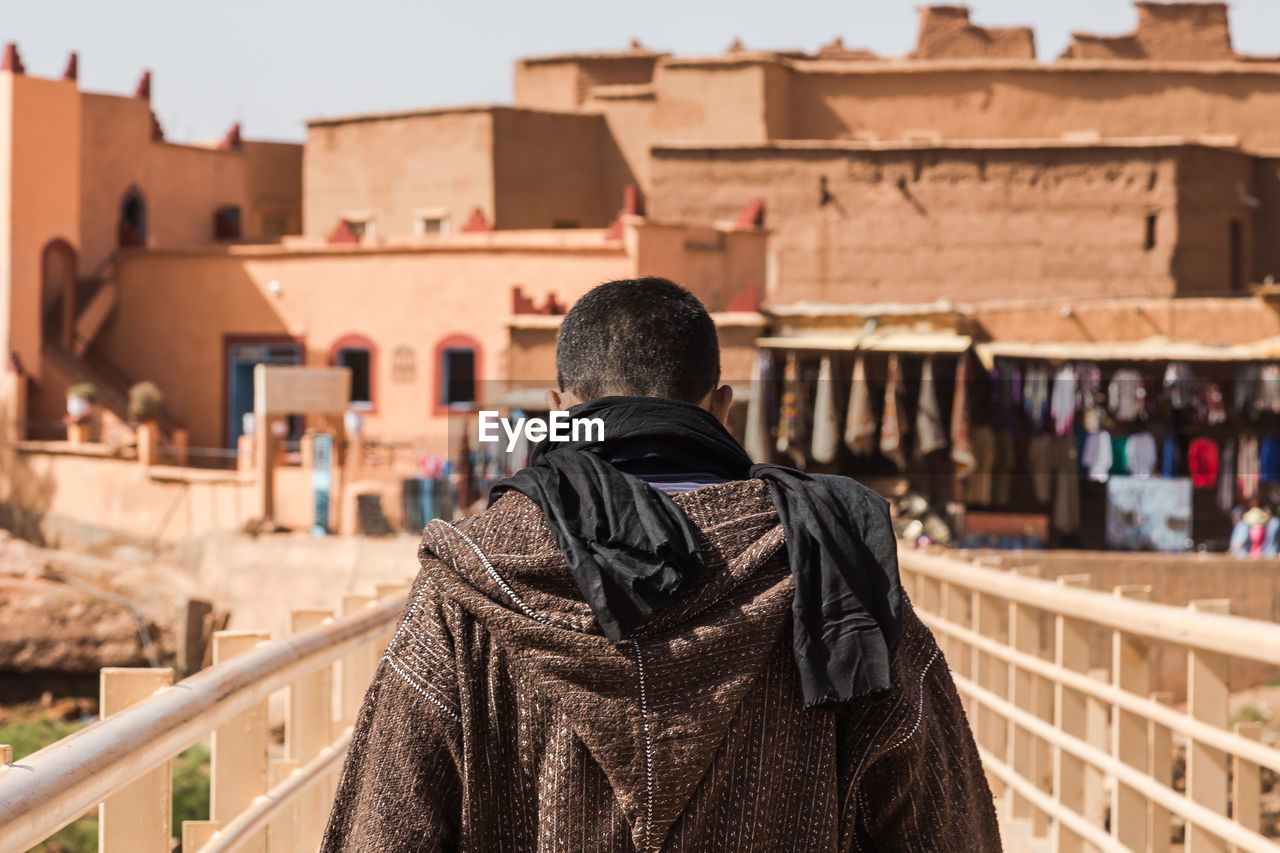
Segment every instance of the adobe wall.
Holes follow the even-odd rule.
[[[1172,266],[1180,295],[1220,294],[1227,292],[1246,293],[1250,284],[1256,281],[1254,242],[1256,210],[1247,202],[1253,191],[1254,165],[1249,157],[1241,153],[1190,147],[1179,151],[1178,158],[1177,246]],[[1239,227],[1239,281],[1232,283],[1232,221]]]
[[[81,152],[79,94],[73,81],[53,81],[0,72],[0,87],[8,103],[6,131],[9,156],[2,159],[8,196],[3,230],[8,242],[0,257],[8,289],[6,324],[9,351],[16,353],[26,374],[40,376],[42,358],[41,278],[43,249],[53,239],[63,239],[79,252],[79,269],[84,270],[86,262],[81,244],[80,156]]]
[[[415,211],[429,209],[442,211],[448,217],[451,231],[460,231],[473,209],[479,207],[491,224],[494,218],[493,145],[493,117],[488,109],[480,109],[310,123],[303,156],[303,231],[308,236],[322,237],[331,232],[341,218],[359,213],[373,216],[377,235],[414,234]]]
[[[796,146],[705,149],[668,147],[654,149],[651,214],[664,218],[710,221],[734,218],[755,197],[764,199],[779,292],[766,294],[769,302],[909,302],[1170,295],[1175,287],[1170,270],[1176,225],[1176,160],[1168,153],[1153,149],[1048,148],[1044,149],[895,149],[841,148]],[[1146,216],[1157,210],[1157,244],[1144,250]],[[828,196],[823,205],[822,182],[825,177]]]
[[[249,210],[242,153],[152,140],[149,103],[145,99],[82,93],[83,121],[81,173],[83,177],[81,229],[83,242],[81,268],[85,276],[92,272],[118,245],[118,227],[121,205],[130,189],[136,186],[147,204],[147,246],[159,248],[214,244],[214,213],[222,205],[240,206],[243,215]]]
[[[636,276],[656,275],[672,279],[697,294],[710,312],[756,310],[765,285],[768,233],[763,230],[699,227],[651,221],[639,221],[635,227],[636,242],[633,250]]]
[[[622,203],[624,186],[632,182],[600,116],[559,114],[521,110],[497,110],[493,116],[494,227],[505,230],[562,227],[604,228],[615,218]]]
[[[269,239],[288,234],[293,235],[302,233],[302,170],[303,148],[301,144],[245,140],[243,144],[246,193],[249,207],[242,212],[245,239]]]
[[[571,110],[582,106],[593,86],[638,85],[651,82],[659,55],[642,52],[635,54],[533,58],[516,61],[514,72],[514,102],[515,106],[555,110]]]
[[[884,62],[796,62],[790,74],[789,96],[790,135],[791,139],[848,139],[862,133],[893,141],[920,130],[934,131],[945,139],[996,139],[1049,138],[1080,131],[1096,131],[1105,137],[1223,134],[1238,135],[1244,148],[1280,148],[1280,63],[1215,64],[1199,69],[1180,66],[1114,62],[1101,66],[1063,62],[1046,65],[957,62]]]
[[[481,379],[501,379],[507,370],[505,319],[511,311],[511,286],[518,284],[541,305],[550,293],[569,302],[601,281],[626,275],[631,266],[620,246],[576,251],[486,248],[484,239],[469,248],[378,250],[343,248],[292,251],[269,247],[211,251],[131,254],[120,263],[120,309],[95,345],[134,378],[154,380],[166,394],[166,407],[189,425],[192,447],[224,447],[226,336],[303,339],[308,364],[327,365],[333,345],[345,335],[362,335],[374,342],[374,410],[365,417],[365,435],[400,440],[418,439],[444,446],[448,419],[433,413],[438,393],[434,347],[449,335],[464,334],[479,343]],[[402,345],[412,353],[412,371],[393,374],[393,352]],[[278,297],[267,288],[271,280],[279,283]]]
[[[1271,156],[1254,158],[1253,165],[1252,196],[1257,199],[1254,222],[1255,227],[1253,281],[1260,282],[1271,276],[1276,280],[1280,280],[1280,241],[1266,235],[1280,235],[1280,158]]]
[[[911,57],[919,59],[986,58],[1021,59],[1035,59],[1034,35],[1029,27],[1005,28],[989,28],[972,25],[967,7],[962,5],[935,5],[920,7],[917,45]]]

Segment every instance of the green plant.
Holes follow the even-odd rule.
[[[158,418],[163,408],[163,394],[157,385],[150,381],[142,381],[132,386],[128,393],[128,415],[131,420],[136,421],[154,420]]]
[[[80,397],[92,403],[96,401],[98,392],[96,386],[90,382],[83,382],[72,385],[67,389],[67,397]]]
[[[1264,725],[1270,721],[1271,715],[1264,710],[1252,704],[1246,704],[1237,709],[1231,716],[1231,723],[1260,723]]]

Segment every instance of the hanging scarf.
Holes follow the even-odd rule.
[[[756,360],[751,387],[752,395],[748,403],[747,418],[744,440],[745,449],[753,459],[763,461],[770,458],[768,446],[768,426],[765,414],[765,400],[768,388],[770,361],[770,354],[760,353]]]
[[[794,449],[800,440],[800,429],[798,359],[796,353],[792,351],[787,353],[784,372],[779,424],[776,442],[776,448],[779,454],[793,454]]]
[[[629,441],[653,437],[685,446],[740,478],[758,478],[767,482],[784,531],[794,585],[793,614],[793,653],[806,708],[891,690],[890,659],[899,639],[902,594],[897,571],[896,544],[884,500],[844,477],[815,478],[781,466],[753,464],[743,449],[710,413],[692,404],[658,398],[606,397],[572,407],[571,418],[602,418],[605,440],[597,442],[539,442],[532,452],[531,467],[493,486],[490,504],[508,489],[521,492],[539,505],[581,591],[606,637],[615,644],[626,639],[650,614],[673,601],[701,579],[706,569],[694,525],[668,495],[609,464],[605,457]]]
[[[817,383],[816,398],[814,403],[811,454],[816,462],[826,464],[835,461],[839,439],[839,431],[835,404],[831,362],[830,356],[824,356],[821,360]]]
[[[863,456],[871,454],[876,446],[874,441],[877,430],[871,403],[865,372],[865,360],[863,355],[859,354],[856,359],[853,370],[846,420],[844,439],[845,443],[854,454]]]
[[[886,385],[880,443],[880,450],[887,457],[901,470],[905,468],[905,457],[899,419],[898,404],[898,394],[899,372],[898,358],[896,354],[889,356],[887,385]]]
[[[968,478],[976,470],[977,462],[969,432],[968,375],[968,356],[962,353],[957,362],[955,386],[952,406],[950,431],[951,435],[951,457],[955,474],[960,479]]]
[[[918,397],[916,423],[916,444],[915,453],[921,459],[931,453],[946,447],[947,441],[942,425],[933,376],[933,357],[927,357],[923,365]]]

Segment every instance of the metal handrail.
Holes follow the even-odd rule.
[[[403,596],[395,595],[379,601],[358,613],[284,639],[266,641],[257,648],[161,690],[149,699],[95,723],[12,764],[0,773],[0,813],[5,821],[0,853],[22,853],[80,816],[120,788],[137,779],[241,713],[298,680],[388,632],[403,607]]]
[[[1236,616],[1194,611],[1170,605],[1115,597],[1097,591],[1050,584],[1041,579],[1013,574],[1005,571],[964,563],[956,559],[903,551],[899,561],[912,572],[950,584],[1127,633],[1170,642],[1189,648],[1214,652],[1280,666],[1280,624]]]

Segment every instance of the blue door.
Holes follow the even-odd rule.
[[[239,436],[243,433],[243,416],[254,409],[253,368],[260,363],[279,365],[299,365],[303,363],[302,345],[295,342],[277,343],[235,343],[228,346],[227,384],[227,408],[228,416],[227,431],[229,448],[236,448]],[[300,429],[301,418],[290,418],[290,433]]]

